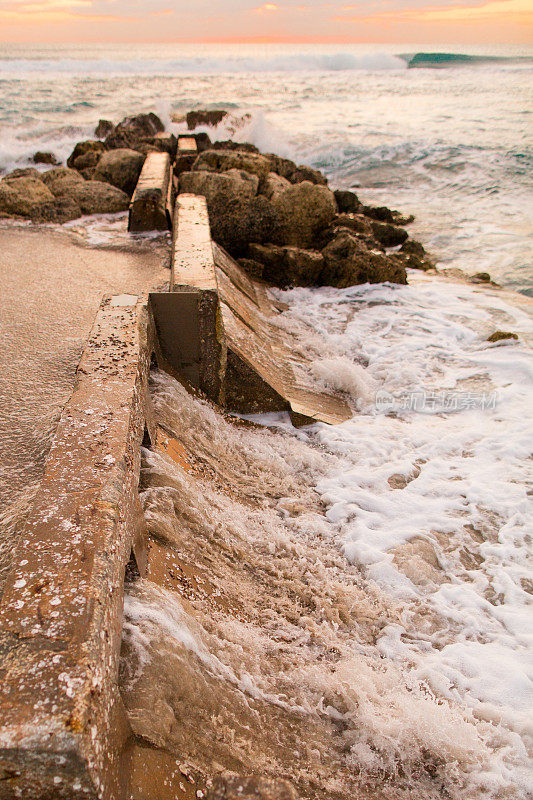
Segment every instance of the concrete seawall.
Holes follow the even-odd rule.
[[[138,496],[141,445],[155,444],[157,436],[152,420],[148,388],[149,369],[154,363],[219,405],[240,411],[286,409],[299,424],[319,419],[337,423],[352,413],[342,400],[297,385],[290,369],[275,364],[288,358],[267,319],[279,313],[267,295],[265,287],[250,280],[224,252],[213,248],[204,198],[183,195],[176,207],[170,292],[106,296],[102,302],[77,370],[75,388],[62,413],[45,463],[43,477],[15,550],[0,604],[0,798],[68,800],[81,797],[118,800],[128,797],[133,738],[117,685],[125,580],[143,574],[146,564],[145,527]],[[166,189],[167,159],[161,184]]]
[[[144,570],[144,531],[137,493],[141,442],[150,438],[151,427],[147,384],[154,333],[146,306],[138,296],[124,295],[104,299],[78,369],[76,387],[62,414],[46,464],[44,477],[16,552],[0,606],[1,673],[0,704],[0,797],[48,798],[101,797],[112,800],[125,796],[120,762],[129,738],[129,728],[116,685],[122,621],[123,587],[126,569]]]

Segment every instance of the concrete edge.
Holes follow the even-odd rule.
[[[142,572],[144,528],[138,493],[141,442],[156,438],[148,391],[148,378],[155,341],[154,323],[143,299],[128,294],[103,299],[78,368],[76,385],[62,413],[46,464],[44,476],[19,542],[0,604],[0,797],[33,800],[85,798],[120,800],[126,795],[122,759],[130,733],[117,686],[123,607],[123,588],[126,566],[131,559]]]

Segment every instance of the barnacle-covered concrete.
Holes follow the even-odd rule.
[[[83,797],[116,800],[125,794],[124,777],[128,771],[121,764],[131,734],[116,684],[123,611],[123,586],[127,563],[137,561],[134,568],[143,571],[143,519],[137,494],[140,464],[140,444],[153,436],[147,381],[153,349],[153,328],[144,301],[135,295],[120,295],[104,298],[77,371],[77,383],[61,417],[46,464],[45,473],[23,533],[19,541],[0,607],[0,797],[48,800]]]

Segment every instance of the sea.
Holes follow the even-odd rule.
[[[324,170],[332,188],[352,188],[367,205],[386,205],[415,216],[409,234],[423,242],[441,269],[488,273],[503,289],[411,272],[408,286],[385,285],[276,291],[287,307],[276,323],[309,366],[308,374],[317,386],[341,393],[353,405],[354,419],[333,428],[319,423],[295,430],[285,414],[256,415],[243,428],[220,416],[163,373],[154,373],[152,395],[159,423],[209,470],[186,475],[163,453],[143,453],[142,500],[151,533],[195,566],[223,602],[209,605],[200,593],[187,600],[144,580],[129,588],[126,598],[121,690],[141,737],[206,770],[209,764],[292,779],[303,797],[484,800],[529,800],[533,797],[532,456],[533,361],[531,357],[533,277],[531,260],[533,47],[366,45],[136,45],[0,45],[0,172],[28,165],[35,150],[50,150],[64,161],[77,141],[91,137],[99,117],[115,122],[133,113],[155,111],[172,131],[185,131],[184,113],[193,108],[224,108],[230,113],[210,136],[240,140]],[[71,224],[98,248],[124,228],[124,216]],[[519,337],[492,343],[486,338],[498,329]]]
[[[250,121],[237,132],[237,138],[248,139],[261,148],[324,169],[332,185],[360,187],[365,202],[394,205],[417,216],[414,231],[442,263],[470,272],[487,271],[498,281],[522,291],[532,291],[530,250],[532,163],[532,48],[492,46],[454,49],[433,46],[377,45],[338,46],[240,45],[11,45],[0,45],[0,171],[22,166],[36,150],[52,149],[60,159],[66,159],[76,141],[91,136],[98,117],[116,121],[134,112],[154,110],[169,124],[171,116],[195,107],[222,107],[238,114],[250,113]]]

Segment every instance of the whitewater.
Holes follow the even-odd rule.
[[[163,452],[143,451],[142,503],[153,540],[177,553],[187,574],[187,591],[171,591],[146,580],[131,586],[126,598],[121,682],[124,700],[137,733],[153,744],[185,757],[205,775],[213,765],[289,778],[306,798],[525,800],[533,796],[533,676],[531,620],[531,410],[533,406],[531,224],[531,48],[448,48],[451,58],[414,57],[439,50],[430,44],[406,55],[404,47],[174,46],[103,47],[4,47],[0,48],[0,171],[28,165],[35,150],[51,150],[64,160],[77,140],[91,137],[97,117],[117,120],[136,111],[156,111],[175,132],[185,130],[182,114],[193,107],[225,107],[230,113],[211,138],[234,138],[324,170],[332,188],[353,188],[365,204],[392,206],[416,216],[409,235],[422,241],[447,276],[410,275],[408,284],[276,291],[288,308],[276,320],[285,337],[310,366],[306,378],[345,396],[353,406],[354,419],[335,428],[319,424],[296,430],[284,414],[227,420],[163,373],[153,373],[152,396],[159,424],[183,447],[191,466],[185,471]],[[70,223],[70,232],[103,249],[124,236],[124,215]],[[463,281],[456,271],[485,272],[517,294]],[[487,336],[499,329],[515,332],[519,338],[490,344]]]

